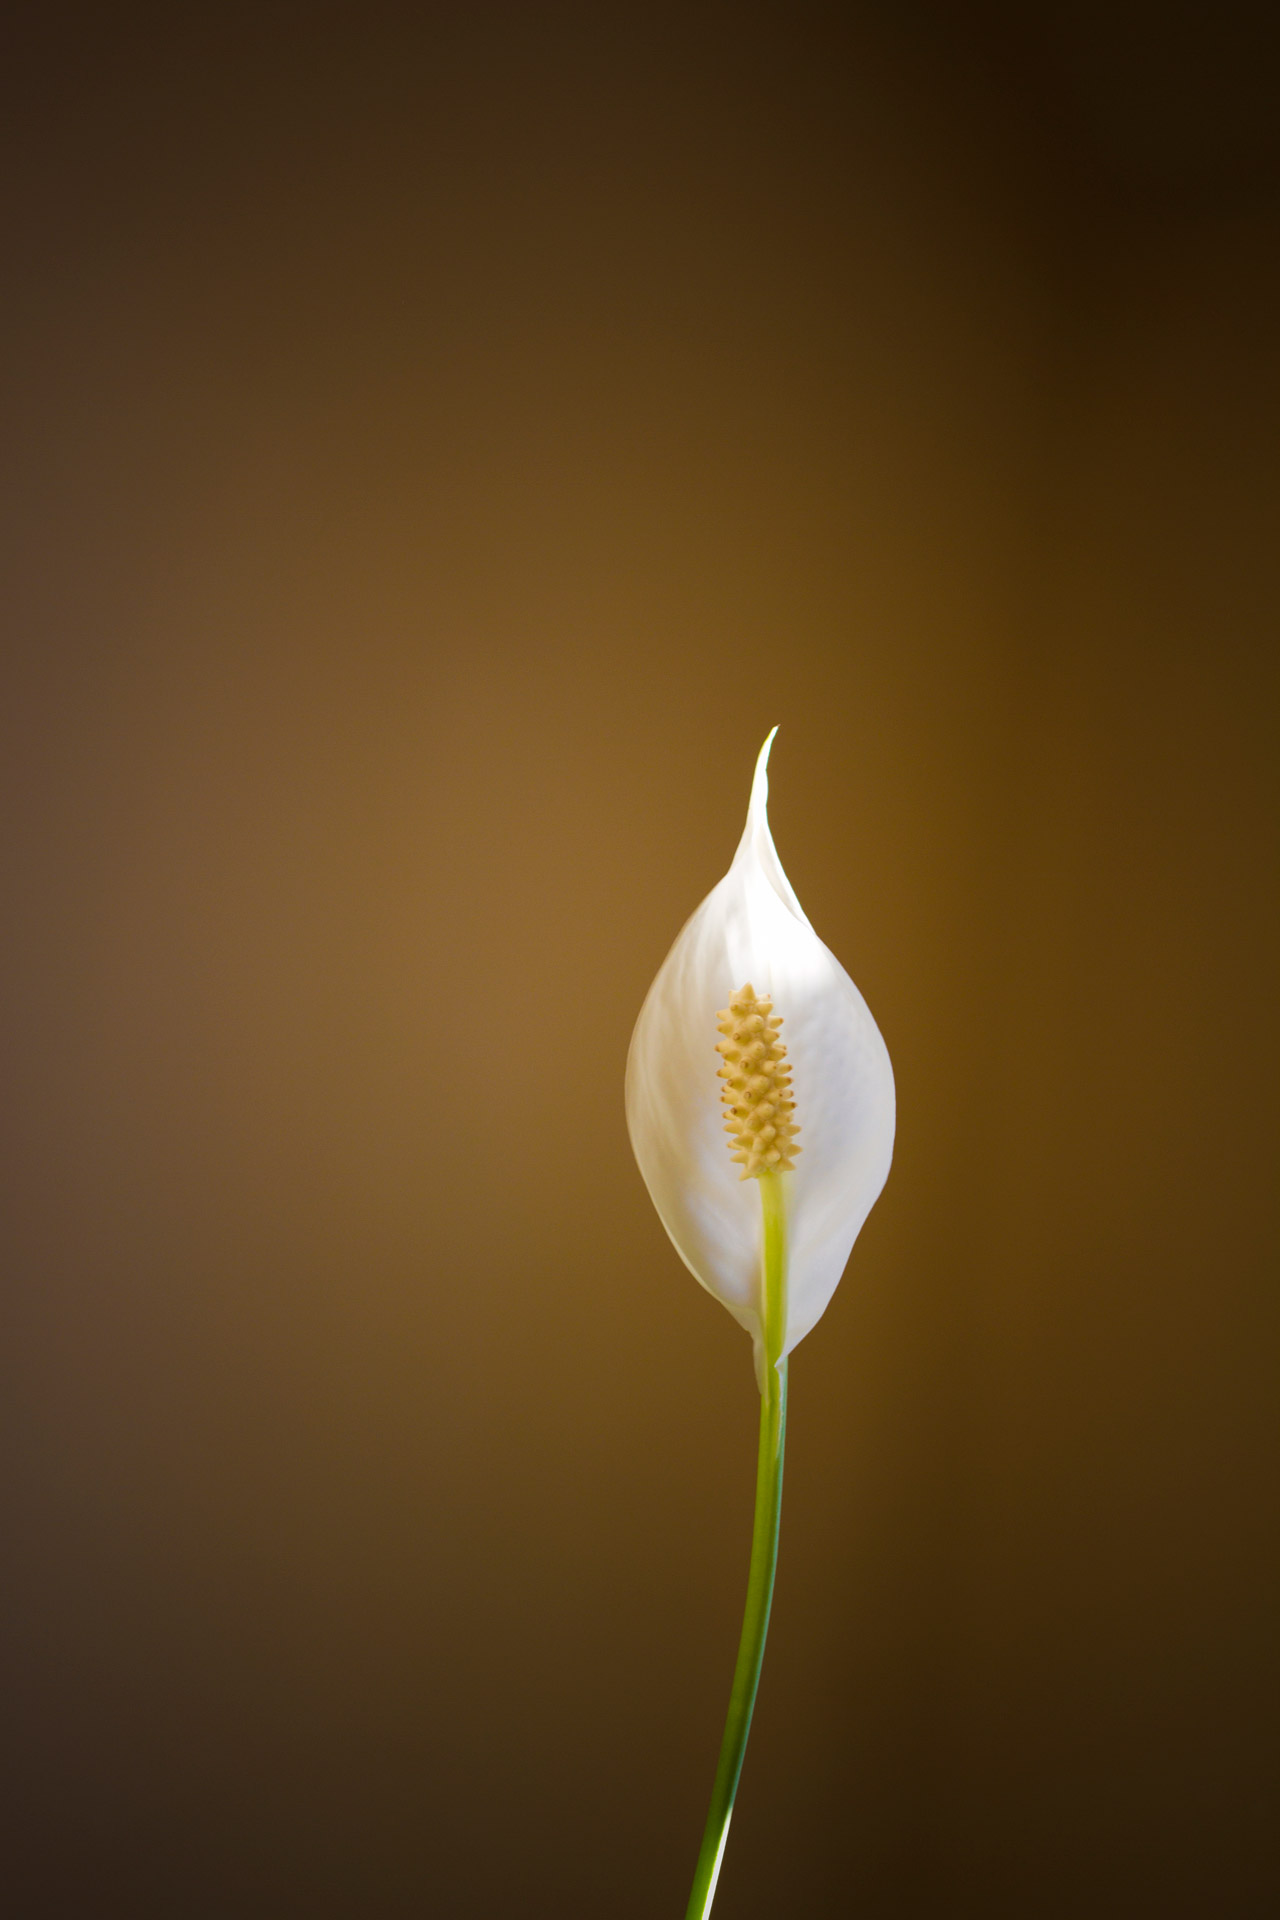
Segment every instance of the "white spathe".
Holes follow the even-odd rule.
[[[784,1356],[816,1325],[835,1291],[858,1233],[888,1177],[895,1131],[895,1089],[887,1048],[857,987],[813,930],[778,860],[767,819],[767,764],[775,727],[757,761],[745,830],[730,869],[684,926],[649,990],[633,1033],[626,1072],[626,1116],[636,1160],[662,1222],[689,1270],[754,1337],[758,1373],[761,1361],[762,1215],[757,1186],[730,1157],[720,1096],[717,1018],[733,992],[748,983],[772,1000],[791,1063],[800,1152],[794,1172],[780,1176],[787,1190],[788,1306]]]

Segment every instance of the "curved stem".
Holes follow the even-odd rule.
[[[685,1920],[705,1920],[711,1911],[748,1738],[762,1664],[772,1602],[779,1532],[787,1393],[787,1361],[779,1359],[786,1325],[786,1271],[785,1196],[780,1176],[766,1174],[759,1179],[764,1219],[763,1296],[763,1375],[752,1552],[744,1617],[728,1710],[710,1805]]]

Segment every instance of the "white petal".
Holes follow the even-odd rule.
[[[755,1179],[742,1180],[727,1144],[717,1071],[717,1016],[733,992],[749,982],[783,1018],[802,1152],[789,1176],[788,1353],[821,1317],[840,1279],[852,1245],[889,1172],[895,1124],[894,1082],[885,1044],[856,986],[811,927],[777,858],[767,819],[767,765],[772,732],[759,755],[745,830],[731,868],[683,928],[646,996],[631,1042],[625,1085],[628,1124],[636,1159],[663,1224],[686,1265],[760,1343],[761,1207]]]

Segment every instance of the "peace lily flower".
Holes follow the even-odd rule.
[[[835,1291],[858,1233],[889,1174],[896,1105],[892,1071],[885,1044],[858,989],[812,928],[777,857],[767,818],[767,763],[776,728],[758,756],[745,830],[731,867],[682,930],[646,996],[632,1039],[626,1077],[627,1118],[635,1157],[661,1220],[686,1266],[753,1336],[759,1374],[763,1372],[760,1205],[753,1183],[725,1146],[722,1070],[729,1064],[715,1057],[721,1010],[730,1008],[738,988],[772,1004],[762,1017],[785,1044],[801,1141],[786,1200],[789,1276],[786,1321],[777,1357],[784,1357],[816,1324]]]
[[[686,1920],[704,1920],[711,1910],[755,1699],[772,1596],[780,1507],[788,1354],[823,1315],[859,1232],[889,1173],[895,1125],[894,1082],[887,1050],[859,990],[813,930],[778,860],[767,820],[767,765],[775,727],[758,756],[746,826],[731,867],[684,927],[651,985],[632,1037],[626,1076],[626,1109],[633,1151],[660,1218],[685,1265],[752,1336],[762,1406],[757,1494],[747,1606],[720,1761]]]

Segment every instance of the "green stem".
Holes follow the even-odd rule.
[[[763,1331],[764,1359],[752,1552],[744,1617],[725,1727],[709,1810],[685,1920],[705,1920],[711,1911],[743,1763],[764,1654],[776,1569],[781,1500],[787,1389],[787,1361],[779,1359],[786,1331],[786,1260],[785,1193],[780,1175],[766,1174],[759,1177],[763,1214]]]

